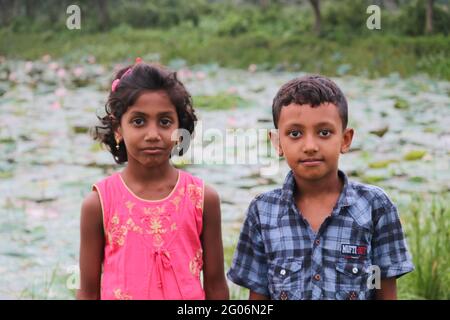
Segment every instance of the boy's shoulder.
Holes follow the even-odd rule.
[[[349,197],[353,197],[353,201],[356,203],[360,202],[364,202],[374,204],[381,204],[379,205],[388,204],[392,204],[390,199],[385,190],[380,187],[373,185],[360,182],[348,179],[348,189],[347,194],[348,192]]]
[[[380,187],[373,185],[359,182],[345,178],[346,183],[344,185],[343,193],[339,200],[341,207],[347,207],[351,215],[358,220],[364,221],[377,219],[379,214],[382,215],[387,211],[396,210],[395,206],[385,191]],[[293,192],[287,188],[286,184],[280,187],[261,193],[254,198],[250,204],[249,209],[249,214],[256,215],[258,220],[271,220],[288,209],[288,207],[294,203]]]

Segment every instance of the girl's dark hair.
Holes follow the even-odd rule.
[[[120,141],[119,150],[116,149],[116,144],[114,132],[119,125],[122,117],[129,107],[134,104],[141,94],[147,91],[153,91],[164,90],[170,99],[176,110],[179,122],[179,128],[186,129],[191,135],[194,130],[195,122],[197,119],[193,108],[193,104],[191,96],[183,85],[177,78],[176,73],[171,71],[160,65],[154,64],[139,63],[135,65],[126,67],[118,71],[113,80],[119,79],[118,85],[110,93],[105,107],[106,115],[98,118],[101,124],[95,127],[93,137],[106,145],[113,156],[116,163],[120,164],[128,161],[127,156],[126,147],[123,141]],[[185,151],[184,147],[179,154],[180,156]]]
[[[344,95],[337,85],[331,80],[323,76],[317,75],[308,75],[291,80],[282,86],[276,95],[273,101],[272,110],[273,119],[275,128],[278,128],[278,122],[282,107],[293,103],[301,105],[306,104],[310,104],[313,108],[323,103],[332,103],[337,106],[344,130],[347,126],[348,118],[348,107],[346,99]]]

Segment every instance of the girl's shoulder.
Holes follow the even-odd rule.
[[[194,184],[203,188],[204,186],[204,181],[203,179],[192,174],[186,171],[179,169],[180,177],[182,176],[186,184]]]
[[[95,186],[105,186],[117,183],[118,179],[120,179],[120,172],[114,172],[114,173],[99,180],[93,184],[93,188]]]

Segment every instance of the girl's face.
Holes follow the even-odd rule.
[[[122,117],[119,126],[115,132],[116,141],[124,141],[127,150],[128,162],[132,161],[136,161],[142,165],[148,167],[158,166],[169,160],[173,148],[176,143],[176,137],[174,131],[179,128],[179,122],[175,106],[173,105],[165,91],[149,91],[141,94],[133,105],[129,107]],[[174,139],[171,138],[174,133]]]

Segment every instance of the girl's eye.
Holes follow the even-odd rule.
[[[170,126],[172,122],[171,120],[167,118],[164,118],[160,120],[161,125],[165,127],[166,127]]]
[[[132,120],[132,124],[137,127],[139,127],[143,125],[144,123],[144,119],[142,118],[136,118]]]
[[[331,131],[326,129],[322,130],[319,131],[319,136],[323,137],[327,137],[331,135]]]
[[[301,136],[301,132],[296,130],[293,130],[289,132],[289,136],[293,138],[299,138]]]

